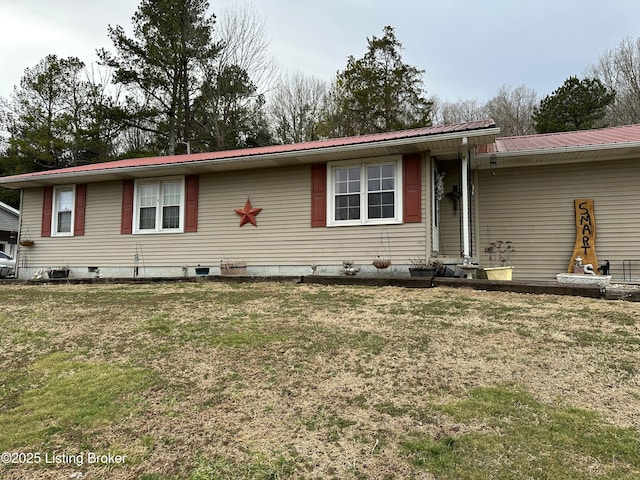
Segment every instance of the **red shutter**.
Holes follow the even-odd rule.
[[[422,155],[418,153],[403,156],[403,221],[406,223],[419,223],[422,221],[421,189],[422,178],[421,173]]]
[[[76,185],[75,194],[75,204],[74,227],[74,236],[84,236],[86,208],[86,202],[87,184],[80,184]]]
[[[45,187],[43,193],[42,221],[41,228],[41,237],[50,237],[51,235],[52,216],[53,204],[53,187]]]
[[[326,164],[311,165],[311,227],[326,227],[326,191],[327,169]]]
[[[131,234],[132,232],[133,213],[134,193],[134,180],[124,180],[123,183],[122,204],[121,213],[121,234]]]
[[[199,178],[197,175],[185,176],[185,213],[184,232],[197,232],[198,224],[198,202],[199,182]]]

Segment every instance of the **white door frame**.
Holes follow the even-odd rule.
[[[431,158],[431,207],[432,211],[431,218],[431,250],[436,253],[440,251],[439,242],[440,207],[440,198],[443,192],[438,192],[437,189],[438,178],[439,174],[435,158]]]

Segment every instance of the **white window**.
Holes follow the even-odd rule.
[[[395,157],[356,163],[351,162],[345,163],[341,162],[329,164],[327,169],[329,191],[328,200],[328,225],[348,225],[401,223],[402,201],[402,196],[400,188],[402,184],[401,171],[401,160]]]
[[[183,177],[157,180],[145,180],[137,181],[135,185],[134,226],[134,233],[150,233],[179,232],[183,231],[184,209],[184,182]]]
[[[73,236],[74,214],[75,192],[75,186],[54,187],[53,204],[52,227],[52,236]]]

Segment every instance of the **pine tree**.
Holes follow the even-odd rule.
[[[533,116],[534,126],[538,133],[545,133],[600,128],[606,126],[604,120],[607,108],[615,99],[615,92],[603,85],[601,81],[595,78],[586,78],[581,80],[573,76],[565,80],[564,84],[550,95],[546,96],[534,110]]]
[[[321,130],[323,134],[330,137],[391,131],[430,125],[430,117],[431,103],[426,99],[422,79],[424,71],[403,63],[401,56],[402,45],[397,39],[392,27],[386,26],[382,38],[374,37],[368,40],[368,50],[362,58],[349,57],[346,69],[338,74],[326,100],[321,123]]]
[[[212,42],[213,16],[207,16],[209,5],[206,0],[142,0],[133,18],[134,38],[128,38],[121,26],[109,27],[109,35],[116,50],[116,55],[101,49],[99,56],[101,61],[115,69],[114,81],[135,89],[142,94],[130,96],[129,123],[134,126],[143,116],[146,120],[145,128],[153,132],[162,141],[165,153],[174,154],[178,143],[188,143],[192,140],[193,122],[192,113],[193,99],[202,82],[200,73],[202,63],[215,56],[220,48]]]

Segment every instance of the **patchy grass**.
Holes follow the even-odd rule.
[[[640,435],[636,430],[619,428],[602,421],[600,416],[589,410],[542,404],[522,389],[507,387],[480,387],[470,391],[467,398],[444,405],[436,406],[436,410],[448,414],[456,425],[448,427],[435,437],[418,435],[401,443],[413,463],[429,470],[443,479],[478,478],[551,478],[556,479],[635,478],[640,470]]]
[[[637,478],[640,474],[640,395],[636,392],[640,365],[640,305],[634,303],[447,289],[410,290],[395,288],[201,282],[193,284],[4,286],[0,313],[0,452],[82,455],[92,452],[124,456],[125,462],[0,464],[0,477],[11,479],[67,478],[78,471],[93,478],[157,480],[254,479],[555,478]]]
[[[13,371],[0,375],[0,384],[3,388],[0,400],[0,452],[11,451],[27,445],[50,444],[58,438],[73,437],[80,431],[88,431],[100,425],[116,421],[126,413],[132,402],[130,395],[143,390],[152,380],[153,375],[141,369],[103,363],[73,360],[73,354],[59,352],[45,356],[31,365],[26,372]]]

